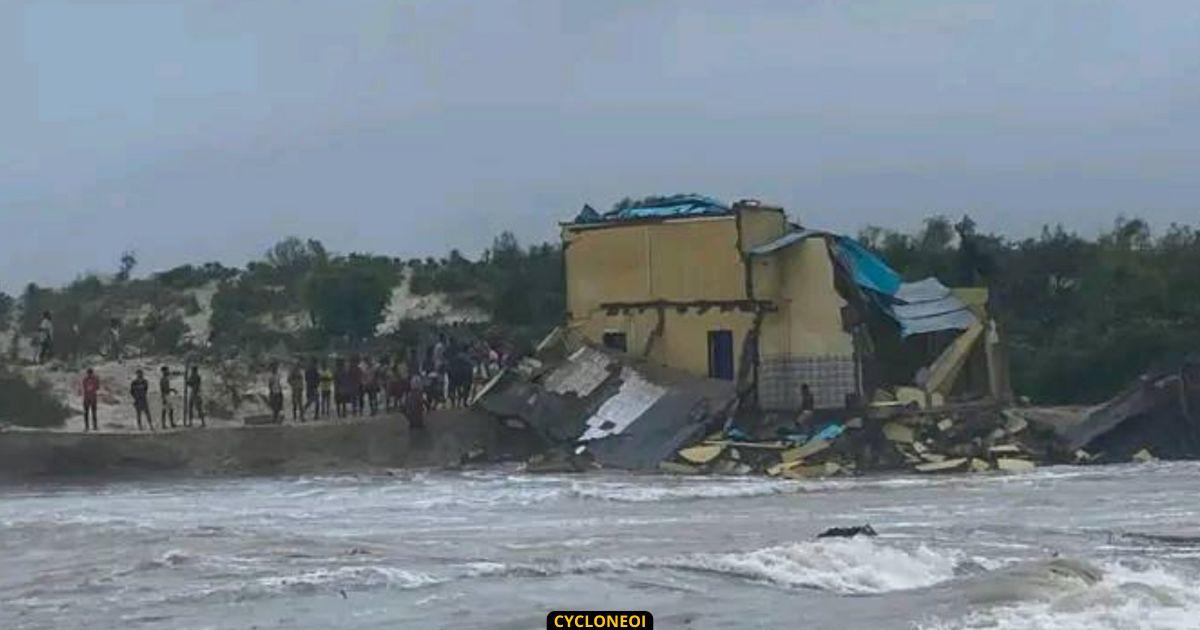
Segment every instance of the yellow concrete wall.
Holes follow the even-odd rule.
[[[699,219],[652,224],[645,226],[650,242],[651,292],[655,299],[674,301],[715,300],[737,300],[746,298],[743,263],[737,248],[737,226],[733,217],[722,217],[715,219]]]
[[[714,330],[730,330],[733,336],[735,371],[739,368],[746,335],[753,324],[753,314],[737,311],[722,311],[716,307],[700,314],[695,307],[682,314],[674,308],[665,308],[663,312],[664,324],[662,337],[653,342],[648,359],[681,369],[699,376],[708,376],[708,332]],[[599,311],[586,318],[578,319],[573,323],[572,329],[598,344],[606,332],[621,332],[626,334],[627,346],[630,353],[640,357],[658,324],[657,308],[612,315]]]
[[[573,318],[585,317],[601,303],[647,301],[651,299],[649,275],[650,253],[644,228],[641,224],[608,228],[574,230],[564,229],[565,259],[567,278],[567,308]]]
[[[734,217],[692,219],[654,223],[636,223],[607,227],[564,230],[569,312],[575,317],[580,317],[606,303],[619,302],[722,300],[737,300],[746,298],[743,264],[737,249],[737,226]]]
[[[853,341],[851,335],[843,330],[840,310],[846,303],[837,292],[834,282],[834,270],[826,242],[819,238],[810,238],[782,250],[772,256],[779,267],[775,298],[779,309],[764,319],[760,349],[763,356],[785,355],[796,356],[848,356],[853,354]],[[755,265],[755,290],[757,295],[759,286],[757,282],[761,277],[765,289],[772,275],[770,265]]]
[[[752,326],[754,317],[752,313],[735,311],[723,312],[719,309],[711,309],[701,315],[693,309],[684,314],[677,313],[673,308],[665,312],[666,321],[664,338],[654,348],[650,358],[680,368],[700,376],[708,376],[708,332],[715,330],[731,330],[733,339],[735,378],[740,375],[739,371],[745,338]]]
[[[787,230],[786,218],[782,210],[771,208],[744,207],[739,209],[738,216],[740,223],[742,253],[746,252],[755,247],[772,241],[783,235]]]

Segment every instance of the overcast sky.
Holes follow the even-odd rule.
[[[240,265],[285,235],[320,237],[330,249],[406,256],[480,250],[503,228],[528,241],[556,238],[555,221],[569,219],[585,201],[603,209],[624,196],[695,191],[731,201],[750,196],[782,204],[805,225],[852,232],[869,223],[908,229],[929,213],[972,214],[983,228],[1024,236],[1053,221],[1093,234],[1122,213],[1147,217],[1155,225],[1200,221],[1200,7],[1196,0],[808,1],[579,1],[103,2],[0,2],[0,290],[17,294],[25,282],[63,283],[85,270],[112,271],[122,250],[135,249],[145,271],[209,259]]]

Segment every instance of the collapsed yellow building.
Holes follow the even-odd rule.
[[[803,403],[803,386],[808,386],[815,407],[839,407],[871,395],[879,382],[873,363],[877,362],[871,301],[845,270],[855,264],[844,248],[852,246],[827,233],[805,230],[788,222],[783,209],[745,200],[728,208],[706,197],[686,196],[600,215],[588,207],[572,222],[561,224],[567,288],[567,329],[592,343],[674,367],[696,375],[737,381],[740,391],[762,409],[799,409]],[[978,331],[985,325],[982,308],[944,297],[954,301],[953,314],[940,313],[943,327]],[[948,367],[944,358],[936,386],[949,391],[977,343],[962,345]]]

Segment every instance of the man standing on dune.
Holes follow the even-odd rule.
[[[89,430],[89,413],[91,420],[91,429],[98,430],[97,410],[98,398],[98,392],[100,384],[99,379],[92,368],[88,368],[82,382],[83,403],[84,417],[84,428],[85,432]]]

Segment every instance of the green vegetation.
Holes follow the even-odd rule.
[[[526,342],[539,338],[560,322],[565,311],[565,285],[561,247],[547,243],[523,248],[512,233],[506,231],[495,238],[492,246],[476,261],[470,261],[454,250],[449,257],[440,261],[410,261],[410,289],[418,295],[436,292],[447,294],[455,304],[479,309],[489,314],[493,322],[508,329],[513,337]]]
[[[1200,284],[1194,278],[1200,266],[1200,233],[1191,227],[1171,225],[1166,232],[1155,237],[1146,221],[1119,219],[1113,229],[1092,241],[1058,227],[1046,227],[1038,237],[1014,241],[994,234],[980,234],[967,216],[956,224],[939,215],[926,220],[922,229],[911,235],[873,227],[860,232],[860,240],[877,251],[909,280],[935,274],[949,285],[988,285],[991,289],[991,303],[1010,351],[1015,391],[1042,403],[1094,403],[1109,397],[1145,370],[1200,350]]]
[[[71,415],[71,411],[57,400],[44,384],[32,385],[19,375],[13,373],[0,365],[0,422],[29,427],[59,427]]]

